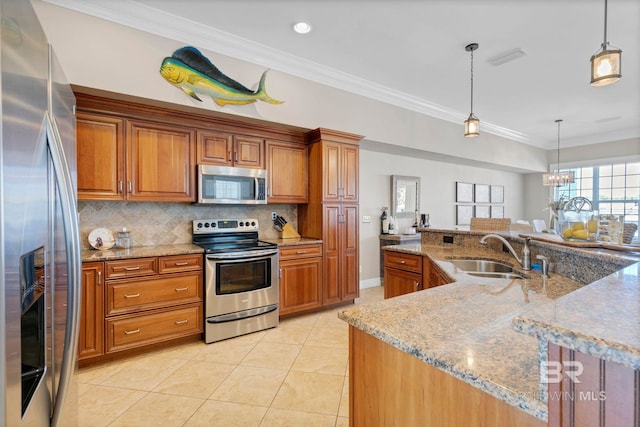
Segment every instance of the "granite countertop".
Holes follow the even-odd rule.
[[[640,371],[640,262],[624,268],[612,275],[608,276],[551,303],[536,308],[517,317],[514,321],[516,330],[532,335],[545,342],[550,342],[609,361],[616,362]],[[539,355],[546,361],[546,353]]]
[[[161,256],[204,253],[203,248],[192,244],[177,244],[173,245],[139,246],[128,249],[113,249],[105,250],[83,249],[81,253],[82,262],[101,261],[105,261],[123,259],[148,257]]]
[[[291,246],[313,244],[321,244],[323,240],[319,239],[311,238],[300,237],[298,238],[288,238],[284,239],[280,238],[272,239],[260,239],[263,241],[276,244],[279,246]]]
[[[539,346],[535,337],[517,332],[513,325],[513,319],[522,316],[584,286],[578,282],[552,273],[549,278],[543,279],[534,271],[526,272],[530,279],[517,280],[474,277],[461,271],[447,260],[469,257],[503,261],[515,266],[515,260],[508,255],[485,248],[432,246],[419,244],[407,244],[385,247],[386,250],[429,256],[454,282],[446,285],[389,299],[376,303],[352,307],[339,312],[338,316],[353,326],[458,378],[542,420],[547,420],[547,405],[540,399],[538,370]]]

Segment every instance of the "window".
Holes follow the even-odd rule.
[[[636,223],[640,228],[639,215],[640,183],[640,162],[622,162],[618,163],[609,163],[572,169],[575,175],[574,183],[564,186],[555,188],[555,199],[558,200],[563,194],[566,198],[585,197],[592,201],[593,210],[597,210],[599,214],[605,214],[624,215],[625,222]],[[634,240],[638,239],[638,231],[635,232]]]

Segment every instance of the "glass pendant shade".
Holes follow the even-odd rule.
[[[472,114],[474,113],[471,113],[468,118],[464,123],[465,127],[465,132],[464,136],[467,137],[475,137],[479,135],[479,119]]]
[[[619,49],[606,49],[606,45],[603,45],[602,49],[591,57],[591,86],[604,86],[618,81],[621,77],[621,55],[622,51]]]
[[[604,13],[604,39],[599,50],[590,58],[591,66],[591,86],[604,86],[618,81],[621,77],[621,50],[616,48],[611,48],[607,40],[607,0],[604,1],[605,8]]]

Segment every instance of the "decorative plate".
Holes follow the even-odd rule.
[[[113,247],[115,243],[115,239],[113,234],[110,230],[103,228],[97,228],[90,232],[88,239],[89,243],[94,249],[103,250],[107,250]]]

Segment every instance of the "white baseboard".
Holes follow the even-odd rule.
[[[360,289],[370,288],[373,287],[380,286],[381,284],[381,279],[382,278],[378,277],[377,278],[373,278],[364,280],[361,280],[359,285]]]

